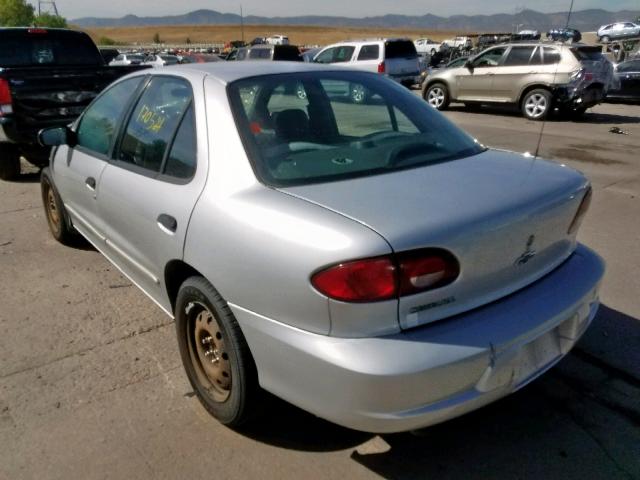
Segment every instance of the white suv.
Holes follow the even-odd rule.
[[[416,49],[412,41],[408,39],[374,39],[370,40],[348,41],[327,46],[314,57],[313,62],[327,64],[333,64],[375,72],[386,75],[392,79],[408,87],[420,82],[420,67]]]

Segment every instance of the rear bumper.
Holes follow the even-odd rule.
[[[573,108],[590,108],[602,102],[606,95],[604,88],[594,86],[594,87],[583,88],[561,87],[554,92],[555,101],[558,106]]]
[[[331,421],[355,429],[373,432],[393,432],[410,430],[438,423],[478,408],[521,388],[557,363],[575,344],[595,316],[598,306],[598,288],[604,273],[604,263],[594,252],[580,245],[575,253],[560,267],[534,284],[501,300],[467,313],[426,326],[383,337],[355,339],[339,338],[317,335],[288,326],[233,305],[231,307],[242,328],[256,362],[261,385],[267,390],[302,408]]]

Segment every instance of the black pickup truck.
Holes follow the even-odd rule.
[[[20,156],[24,156],[30,163],[40,167],[48,164],[49,150],[37,144],[37,133],[42,128],[67,125],[77,118],[87,105],[109,84],[121,76],[144,67],[136,66],[108,67],[98,49],[89,36],[82,32],[64,29],[22,28],[0,28],[0,179],[12,179],[20,173]]]

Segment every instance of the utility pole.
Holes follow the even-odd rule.
[[[243,12],[242,5],[240,4],[241,30],[241,39],[244,44],[244,35],[243,16]]]
[[[45,13],[54,13],[52,14],[59,17],[59,13],[56,4],[55,0],[39,0],[38,3],[38,16],[42,15],[43,9],[43,5],[45,6],[44,11],[45,9]]]

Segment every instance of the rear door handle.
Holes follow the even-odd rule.
[[[90,190],[95,191],[96,187],[96,182],[95,178],[91,177],[87,177],[89,178],[86,178],[85,183]]]
[[[172,234],[176,232],[178,224],[176,219],[172,216],[165,214],[160,214],[157,219],[157,223],[160,229],[167,233]]]

